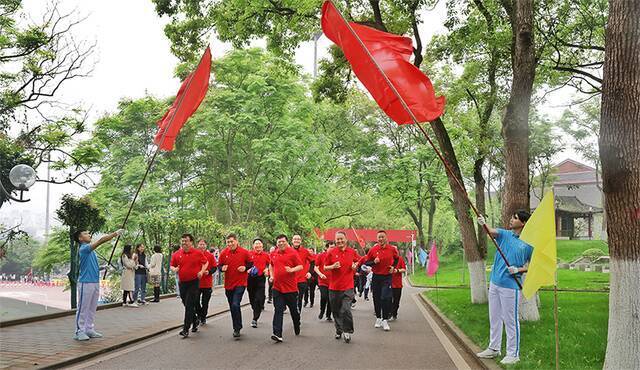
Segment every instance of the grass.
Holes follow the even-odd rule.
[[[604,361],[607,338],[608,308],[608,293],[588,293],[558,292],[559,315],[560,369],[601,369]],[[540,322],[521,322],[521,346],[520,363],[509,368],[518,369],[555,369],[555,350],[553,304],[553,292],[541,292]],[[423,293],[479,347],[486,348],[489,336],[488,305],[474,305],[470,303],[470,294],[468,289],[449,289],[440,291],[431,290]],[[505,352],[506,338],[503,338],[503,355]]]
[[[559,289],[577,289],[598,290],[607,289],[609,285],[609,274],[597,272],[583,272],[581,271],[558,269],[558,285]],[[437,286],[458,287],[469,287],[469,279],[467,266],[463,262],[461,254],[456,254],[441,257],[437,278]],[[570,261],[574,260],[581,255],[584,250],[592,248],[599,248],[608,254],[608,248],[607,244],[601,241],[584,241],[558,240],[557,244],[558,254],[558,258],[563,261]],[[409,277],[414,285],[436,286],[436,277],[429,277],[422,271],[418,272],[414,275]],[[490,248],[487,258],[487,264],[491,266],[495,253],[495,248]],[[491,272],[487,271],[487,280]]]

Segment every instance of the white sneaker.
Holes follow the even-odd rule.
[[[515,357],[507,355],[500,361],[501,364],[508,365],[514,364],[518,362],[519,362],[519,357]]]
[[[390,327],[387,320],[383,320],[382,323],[382,327],[384,331],[389,331],[390,329]]]
[[[129,304],[129,307],[133,307],[135,308],[139,307],[137,303],[134,302],[134,303]]]
[[[492,348],[488,348],[483,351],[475,355],[480,358],[485,358],[489,359],[494,358],[500,356],[501,352],[500,351],[491,349]]]
[[[382,324],[382,320],[381,318],[377,318],[374,326],[376,328],[380,328]]]

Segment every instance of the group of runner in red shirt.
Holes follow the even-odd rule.
[[[211,294],[213,274],[217,268],[224,273],[224,288],[231,312],[234,338],[239,338],[242,327],[241,304],[244,291],[248,290],[253,315],[251,325],[256,328],[265,302],[265,286],[268,278],[271,287],[274,307],[272,341],[283,342],[282,328],[284,311],[288,308],[292,320],[295,335],[300,335],[300,313],[302,309],[302,298],[314,271],[317,276],[321,297],[319,319],[333,320],[336,329],[335,338],[349,343],[354,332],[353,317],[351,311],[355,296],[354,276],[358,273],[372,272],[371,284],[376,318],[375,327],[390,330],[388,322],[396,318],[402,286],[402,274],[407,268],[396,247],[387,243],[386,231],[378,231],[378,242],[363,257],[354,249],[348,246],[346,233],[338,231],[335,236],[335,242],[328,242],[323,252],[316,255],[302,245],[302,238],[298,235],[293,236],[291,246],[286,235],[281,234],[276,237],[276,246],[269,252],[264,251],[264,242],[259,238],[253,239],[253,249],[249,251],[240,247],[235,234],[229,234],[226,239],[226,248],[221,251],[218,261],[206,248],[206,242],[199,240],[197,249],[193,247],[194,239],[191,234],[184,234],[181,239],[182,248],[173,254],[171,260],[171,269],[178,274],[180,295],[185,308],[184,324],[180,335],[184,338],[189,337],[189,329],[196,333],[200,324],[206,324],[208,305]]]

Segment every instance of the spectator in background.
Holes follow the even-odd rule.
[[[137,264],[137,256],[132,253],[132,245],[125,245],[121,257],[122,270],[121,281],[121,288],[123,291],[123,306],[138,307],[134,300],[132,293],[134,289],[135,271]]]
[[[135,278],[134,301],[137,300],[138,304],[142,305],[146,305],[146,296],[147,274],[148,268],[147,263],[148,263],[145,252],[145,248],[144,244],[140,243],[136,245],[137,264],[135,272]]]
[[[175,288],[176,298],[181,299],[180,293],[179,282],[179,277],[177,272],[174,273],[175,281]],[[171,260],[172,259],[174,254],[180,249],[180,246],[176,245],[173,245],[171,248],[172,253],[170,259]]]
[[[156,245],[154,248],[154,253],[151,257],[148,267],[149,267],[149,272],[150,280],[154,288],[154,300],[151,302],[156,302],[156,303],[160,301],[160,287],[161,275],[163,259],[163,256],[160,245]]]

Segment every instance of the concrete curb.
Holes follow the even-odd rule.
[[[471,339],[449,319],[426,297],[421,293],[418,295],[429,311],[435,318],[439,325],[443,326],[448,332],[465,351],[470,357],[476,361],[476,365],[480,368],[490,370],[497,370],[501,369],[496,362],[488,359],[481,359],[476,356],[476,353],[481,352],[481,348],[471,341]]]
[[[70,357],[54,363],[36,367],[39,369],[56,369],[69,366],[112,351],[143,341],[182,327],[183,323],[181,323],[142,336],[123,341],[123,342],[88,353],[78,356]],[[220,309],[208,315],[207,318],[221,315],[231,311],[227,308],[225,309]],[[251,305],[249,303],[241,304],[241,308]],[[175,294],[171,294],[170,295],[175,296]]]

